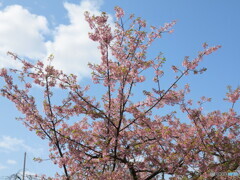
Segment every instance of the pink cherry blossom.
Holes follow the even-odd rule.
[[[198,68],[205,56],[210,54],[219,49],[220,46],[208,47],[207,43],[194,59],[186,56],[182,63],[183,67],[172,65],[173,74],[177,76],[173,81],[162,85],[165,69],[164,64],[166,60],[162,53],[154,57],[147,55],[150,46],[155,41],[163,36],[165,32],[173,32],[173,27],[176,21],[169,22],[158,28],[152,26],[150,31],[146,22],[140,18],[134,18],[134,15],[130,15],[128,25],[122,22],[125,17],[123,9],[115,7],[117,22],[116,20],[114,31],[108,23],[108,17],[106,13],[95,16],[86,11],[85,18],[91,29],[89,38],[98,43],[102,61],[98,64],[88,64],[93,73],[91,86],[77,81],[77,76],[73,74],[66,74],[50,65],[55,58],[50,54],[48,64],[41,61],[32,63],[22,59],[16,54],[9,52],[7,53],[22,64],[22,69],[8,69],[4,68],[0,70],[0,77],[4,82],[0,89],[1,96],[5,97],[14,103],[16,107],[24,116],[18,119],[31,131],[35,132],[40,138],[49,142],[49,159],[63,170],[61,175],[57,173],[53,179],[57,180],[88,179],[135,179],[158,179],[167,175],[174,179],[182,179],[186,177],[190,179],[206,179],[211,178],[209,172],[223,172],[234,171],[239,167],[240,157],[239,114],[232,106],[238,103],[240,95],[239,87],[233,90],[229,88],[226,100],[233,104],[225,113],[217,110],[208,113],[204,113],[203,103],[210,103],[211,99],[204,96],[200,99],[198,104],[189,98],[190,88],[189,83],[182,87],[179,83],[186,75],[201,74],[207,68]],[[33,95],[31,90],[35,85],[42,86],[38,89],[43,94],[43,101]],[[41,162],[43,158],[35,158],[35,160]],[[41,179],[49,178],[42,175]]]

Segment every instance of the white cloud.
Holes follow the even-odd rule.
[[[18,163],[14,160],[9,159],[8,161],[7,159],[7,164],[14,165]]]
[[[12,152],[16,151],[23,150],[29,153],[31,153],[37,155],[37,154],[42,153],[43,149],[39,148],[34,148],[30,146],[27,145],[24,141],[24,140],[13,137],[7,136],[2,136],[0,139],[0,151],[5,152],[5,153]]]
[[[91,31],[87,22],[85,21],[84,12],[88,11],[92,14],[100,14],[100,6],[103,0],[82,0],[79,4],[75,4],[66,2],[63,5],[67,11],[67,16],[69,20],[69,24],[58,24],[55,29],[50,30],[48,27],[48,20],[43,16],[33,14],[23,7],[19,5],[11,5],[0,11],[0,67],[18,67],[19,65],[9,57],[6,57],[6,51],[12,51],[22,57],[27,57],[35,59],[45,59],[50,54],[54,54],[55,58],[53,64],[56,68],[64,70],[64,72],[77,74],[81,77],[90,75],[90,70],[88,67],[88,62],[96,63],[100,61],[100,53],[97,47],[99,45],[88,38],[88,32]],[[45,40],[46,35],[52,35],[52,40]],[[110,15],[110,21],[113,26],[112,19]]]
[[[45,17],[32,14],[26,9],[21,6],[17,5],[13,5],[7,7],[0,12],[0,67],[7,67],[16,65],[16,62],[12,61],[9,57],[5,56],[7,51],[11,51],[16,53],[21,56],[26,56],[32,58],[43,58],[46,54],[46,49],[44,41],[44,34],[48,33],[47,21]]]
[[[1,150],[16,151],[17,148],[15,148],[19,146],[20,145],[21,147],[24,143],[22,142],[24,141],[16,138],[13,138],[9,136],[2,136],[2,138],[0,140],[0,148]]]
[[[28,176],[35,176],[36,174],[36,173],[28,171],[25,171],[25,175]],[[23,175],[23,171],[21,171],[17,174],[19,175]]]
[[[59,25],[56,29],[54,36],[54,40],[51,42],[47,42],[47,45],[49,54],[53,53],[55,57],[53,62],[56,67],[63,70],[68,73],[76,73],[80,75],[80,76],[84,76],[89,75],[88,62],[99,62],[100,58],[100,53],[97,47],[99,45],[88,38],[88,32],[91,31],[87,22],[85,21],[84,12],[88,11],[92,14],[100,14],[99,8],[101,4],[91,1],[82,1],[79,5],[68,3],[64,3],[64,7],[65,7],[68,13],[68,17],[71,24],[65,25]]]

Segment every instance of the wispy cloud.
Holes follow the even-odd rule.
[[[0,164],[0,171],[7,168],[7,167]]]
[[[14,165],[18,163],[14,160],[10,159],[8,161],[7,159],[7,164]]]
[[[36,173],[28,171],[26,171],[25,174],[27,176],[35,176],[36,174]],[[21,171],[17,174],[22,175],[23,175],[23,171]]]
[[[3,150],[12,151],[16,151],[20,144],[21,147],[24,143],[23,142],[23,140],[15,138],[8,136],[2,136],[0,140],[0,149]]]
[[[0,139],[0,151],[3,152],[7,153],[16,151],[23,150],[25,151],[33,154],[36,155],[40,153],[42,153],[43,149],[41,148],[34,148],[26,144],[23,139],[16,138],[14,137],[6,136],[2,136]]]

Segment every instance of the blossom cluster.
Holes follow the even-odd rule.
[[[19,119],[29,130],[33,131],[41,138],[49,141],[49,158],[63,170],[63,174],[56,173],[55,180],[64,179],[68,180],[77,179],[155,179],[169,175],[173,178],[206,179],[210,177],[209,172],[221,172],[234,171],[239,167],[240,157],[240,118],[232,105],[226,113],[218,110],[206,114],[203,110],[203,104],[212,100],[203,96],[198,103],[199,107],[195,107],[192,99],[188,99],[187,95],[191,91],[188,83],[182,88],[178,85],[180,80],[192,72],[196,74],[203,72],[207,69],[198,69],[203,57],[216,51],[221,46],[208,47],[207,43],[203,44],[204,50],[200,52],[196,58],[191,61],[186,57],[183,62],[181,68],[173,65],[172,68],[178,75],[167,88],[162,86],[161,80],[164,76],[164,63],[166,59],[162,53],[149,60],[147,54],[149,46],[166,32],[173,32],[174,21],[158,28],[152,26],[150,32],[146,30],[148,24],[143,20],[130,15],[127,22],[121,20],[126,16],[124,12],[120,7],[116,7],[116,18],[115,29],[112,29],[108,23],[108,17],[106,13],[96,16],[85,13],[86,20],[92,30],[89,34],[89,38],[98,43],[102,61],[98,64],[88,64],[92,71],[92,80],[94,84],[90,86],[77,81],[77,76],[72,74],[68,75],[52,66],[39,61],[32,63],[22,59],[13,53],[9,52],[13,59],[22,63],[22,69],[8,69],[4,68],[0,70],[0,76],[6,84],[0,88],[1,95],[13,102],[24,117]],[[239,101],[240,88],[227,92],[227,100],[234,104]],[[42,102],[32,96],[32,90],[42,90]],[[95,97],[87,92],[92,89],[97,93]],[[145,88],[141,94],[140,90],[142,83]],[[55,60],[51,54],[49,61]],[[41,157],[34,160],[41,162]],[[153,84],[151,89],[146,87]],[[48,179],[45,175],[41,179]],[[179,113],[186,116],[177,115]],[[170,111],[173,107],[174,111]]]

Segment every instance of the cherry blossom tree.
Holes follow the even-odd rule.
[[[196,179],[219,178],[212,175],[211,172],[225,172],[234,171],[240,166],[239,117],[234,107],[240,96],[240,88],[232,90],[230,87],[225,100],[233,103],[227,112],[222,112],[218,110],[208,113],[203,112],[202,104],[212,99],[202,97],[197,107],[186,95],[191,91],[188,84],[182,87],[178,87],[178,82],[186,76],[204,73],[207,68],[199,68],[199,64],[205,56],[210,54],[220,48],[220,46],[209,47],[205,42],[203,50],[199,52],[197,57],[191,60],[188,56],[183,60],[182,67],[172,66],[173,73],[176,77],[169,87],[164,88],[160,81],[164,76],[163,66],[166,61],[162,53],[149,60],[147,53],[153,42],[167,33],[172,33],[175,21],[168,23],[159,28],[150,25],[151,30],[149,30],[146,22],[140,18],[136,18],[132,15],[126,17],[121,7],[116,7],[116,21],[114,29],[108,23],[108,17],[106,13],[96,16],[85,13],[86,20],[93,32],[89,33],[89,38],[98,43],[102,61],[98,64],[88,64],[92,71],[92,83],[91,87],[78,81],[76,75],[66,74],[52,66],[53,55],[49,56],[49,63],[45,64],[41,61],[34,63],[25,60],[13,53],[7,53],[22,64],[22,69],[1,69],[0,74],[5,83],[1,90],[1,95],[13,102],[24,117],[20,119],[27,128],[41,138],[49,141],[50,152],[49,158],[63,170],[63,174],[56,174],[55,179],[134,179],[156,179],[167,175],[174,179]],[[43,101],[33,96],[32,88],[36,87],[43,92]],[[174,111],[168,112],[163,110],[171,106]],[[152,88],[146,87],[147,82],[151,82]],[[94,96],[89,90],[95,90]],[[143,84],[146,88],[141,91]],[[15,80],[17,75],[20,80]],[[35,159],[41,161],[40,157]]]

